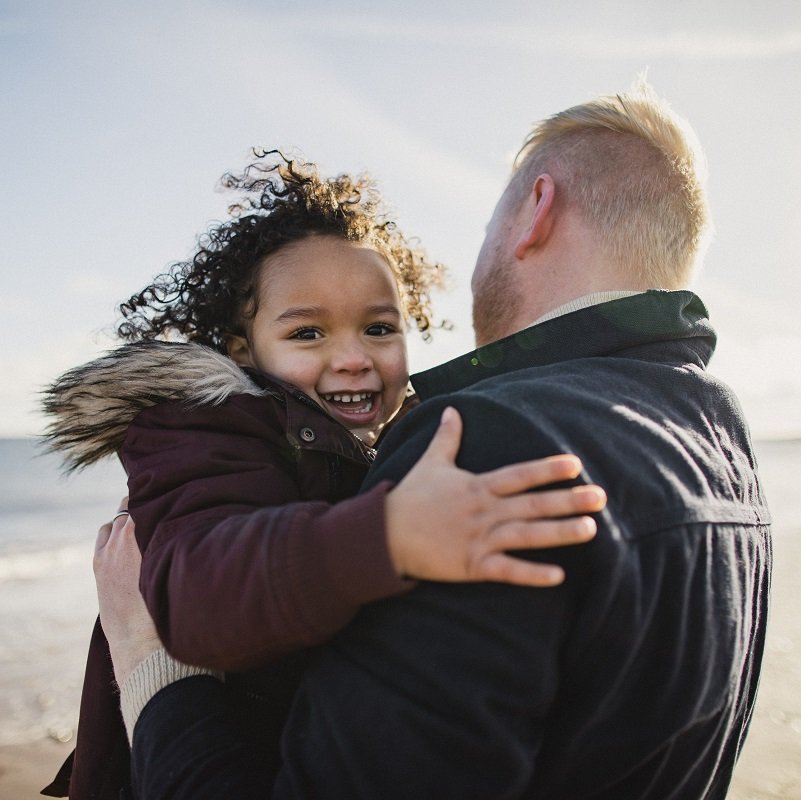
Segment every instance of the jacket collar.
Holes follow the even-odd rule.
[[[635,355],[638,348],[659,342],[680,344],[683,358],[689,358],[701,367],[705,367],[714,351],[716,335],[708,320],[708,313],[702,301],[691,291],[649,291],[582,309],[534,325],[510,336],[456,358],[444,364],[412,376],[412,384],[421,399],[465,388],[482,380],[520,369],[574,359],[615,355],[622,357]]]

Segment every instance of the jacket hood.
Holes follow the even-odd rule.
[[[168,401],[181,401],[194,405],[218,405],[234,394],[266,394],[232,360],[212,349],[196,344],[149,340],[125,345],[99,358],[65,372],[43,391],[42,408],[50,420],[44,434],[47,449],[63,454],[67,471],[83,468],[106,456],[116,454],[123,444],[129,424],[141,410]]]

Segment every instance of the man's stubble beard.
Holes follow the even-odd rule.
[[[477,346],[482,346],[510,335],[516,331],[522,303],[522,296],[513,267],[498,262],[497,253],[493,265],[473,288],[473,324]]]

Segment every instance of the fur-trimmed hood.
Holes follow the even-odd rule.
[[[125,345],[97,359],[67,371],[43,391],[42,407],[50,419],[44,435],[48,449],[63,454],[68,472],[82,468],[118,451],[122,445],[129,425],[141,410],[166,401],[184,401],[193,405],[220,404],[233,394],[261,395],[266,393],[246,373],[227,357],[209,348],[196,344],[150,340]]]

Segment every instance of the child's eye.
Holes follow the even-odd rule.
[[[321,337],[321,333],[317,329],[311,328],[302,328],[292,333],[290,338],[305,341],[309,341],[317,339]]]
[[[391,333],[395,333],[396,327],[388,323],[374,323],[366,328],[366,334],[370,336],[384,336]]]

